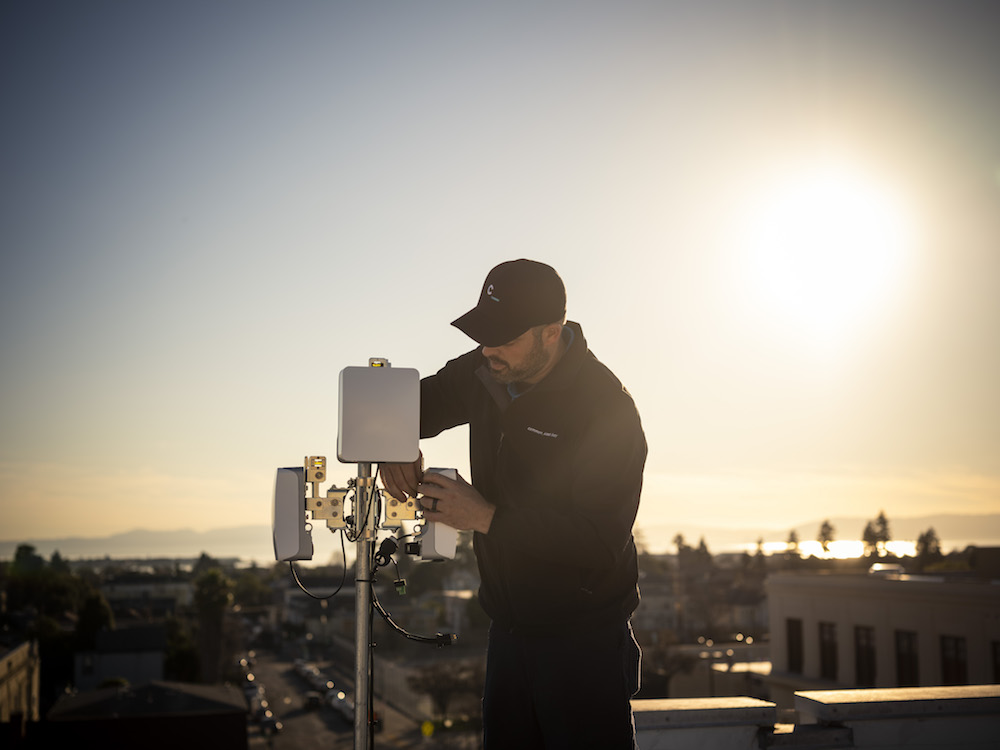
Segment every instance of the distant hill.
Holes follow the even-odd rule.
[[[52,539],[0,540],[0,559],[12,559],[19,544],[33,544],[37,553],[47,558],[56,550],[66,559],[92,558],[198,558],[203,552],[217,558],[233,558],[254,559],[263,564],[274,561],[271,528],[263,525],[222,528],[203,532],[186,529],[163,531],[137,529],[104,537],[72,537]]]
[[[218,558],[238,558],[266,565],[274,561],[270,526],[253,525],[223,528],[202,532],[187,529],[160,531],[139,529],[103,537],[72,537],[52,539],[24,539],[0,541],[0,559],[12,559],[18,544],[31,544],[39,555],[49,558],[55,550],[68,559],[95,558],[159,558],[178,559],[197,558],[203,552]],[[728,528],[720,526],[661,525],[640,528],[640,533],[651,552],[673,552],[673,538],[680,532],[688,543],[695,546],[703,536],[712,553],[737,551],[762,539],[766,542],[785,542],[793,528],[801,541],[815,540],[823,518],[793,527],[779,528]],[[964,515],[943,514],[908,518],[888,518],[892,539],[913,541],[928,528],[934,528],[946,553],[973,544],[984,546],[1000,546],[1000,514]],[[860,539],[864,526],[871,518],[849,517],[829,517],[837,540]]]

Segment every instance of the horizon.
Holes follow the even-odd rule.
[[[81,551],[84,546],[117,540],[120,549],[105,554],[112,560],[129,560],[194,559],[204,553],[210,556],[267,566],[276,563],[270,555],[270,527],[257,525],[223,527],[202,531],[186,528],[167,530],[136,529],[107,536],[12,540],[0,538],[0,561],[10,561],[19,545],[28,544],[36,548],[36,553],[49,559],[55,551],[69,561],[98,560],[105,558],[101,555]],[[943,514],[937,517],[889,518],[891,539],[886,548],[890,554],[899,557],[913,557],[916,552],[916,536],[930,528],[935,528],[943,554],[960,553],[969,547],[1000,547],[1000,514],[969,516],[958,514]],[[688,546],[697,547],[703,538],[712,555],[755,554],[760,539],[765,556],[784,554],[789,548],[787,541],[790,530],[756,529],[740,537],[742,530],[728,527],[676,529],[669,535],[670,544],[646,544],[645,529],[637,529],[637,544],[653,555],[676,555],[676,546],[673,541],[677,534],[683,535]],[[801,558],[838,559],[864,558],[864,545],[859,534],[839,534],[836,525],[829,552],[823,552],[820,544],[812,535],[799,537],[799,554]],[[334,563],[340,554],[340,546],[336,536],[327,539],[321,526],[313,532],[315,552],[312,560],[296,561],[304,567],[319,567]],[[967,522],[961,529],[957,519],[976,520],[980,535],[955,533],[968,528]],[[205,543],[175,541],[171,543],[156,537],[179,536],[205,537]],[[127,547],[128,544],[155,544],[156,554],[142,554],[139,547]],[[260,534],[260,540],[253,544],[244,538],[232,539],[237,532]],[[867,519],[831,517],[822,520],[863,524]],[[891,532],[896,524],[919,529],[915,534]],[[818,529],[822,519],[814,524],[799,524],[794,530]],[[348,561],[353,561],[355,551],[352,545],[346,545]],[[181,544],[198,544],[198,552],[193,545],[179,553]],[[121,539],[133,536],[143,537],[141,541]],[[226,536],[230,538],[212,540],[211,536]],[[948,530],[942,535],[938,527]]]
[[[236,519],[268,524],[275,468],[337,451],[337,373],[377,356],[427,375],[474,345],[449,323],[474,304],[488,270],[501,261],[527,256],[553,265],[566,282],[568,317],[582,325],[589,346],[634,396],[650,446],[637,528],[688,528],[724,518],[734,527],[789,526],[837,507],[839,516],[1000,512],[1000,80],[988,3],[908,0],[814,6],[783,2],[530,4],[476,7],[440,2],[386,9],[304,1],[291,9],[256,0],[239,5],[189,0],[153,5],[57,1],[7,7],[0,29],[0,92],[10,114],[0,122],[0,160],[5,166],[0,232],[6,267],[0,282],[0,527],[6,537],[109,535],[134,527],[222,527]],[[453,467],[468,478],[467,430],[460,428],[422,444],[429,465]],[[331,459],[328,478],[343,487],[354,468]]]

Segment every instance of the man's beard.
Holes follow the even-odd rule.
[[[503,384],[513,384],[525,382],[543,370],[548,363],[548,357],[542,344],[541,333],[537,332],[535,336],[533,345],[526,356],[525,360],[515,369],[507,361],[497,357],[487,358],[491,364],[490,373],[494,380]],[[492,363],[502,364],[503,368],[499,370],[493,370]]]

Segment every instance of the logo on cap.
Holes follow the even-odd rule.
[[[532,327],[558,321],[565,317],[566,297],[562,280],[551,266],[535,261],[520,259],[501,263],[491,270],[482,286],[476,307],[451,323],[482,345],[499,346],[514,339]]]

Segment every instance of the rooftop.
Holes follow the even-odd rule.
[[[807,750],[866,750],[917,747],[927,750],[951,750],[955,748],[995,748],[1000,732],[1000,685],[848,690],[804,691],[795,694],[795,724],[783,724],[775,703],[744,697],[734,697],[633,700],[639,750],[702,750],[709,747],[730,750],[762,750],[773,747],[792,747]]]

